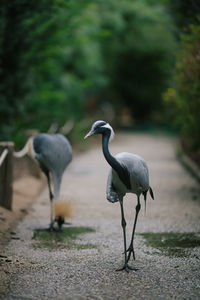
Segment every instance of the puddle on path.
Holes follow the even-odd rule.
[[[88,243],[84,243],[84,241],[79,237],[84,234],[94,232],[96,231],[92,228],[88,227],[67,227],[69,228],[64,228],[63,227],[62,232],[55,231],[51,232],[47,230],[40,229],[34,231],[33,240],[34,240],[33,247],[36,248],[47,248],[51,250],[66,249],[79,249],[77,250],[96,248],[96,246],[92,244]]]
[[[150,253],[153,254],[164,255],[170,257],[186,257],[190,256],[191,252],[192,249],[196,247],[200,247],[200,234],[196,233],[178,233],[172,232],[158,233],[154,233],[148,232],[150,233],[146,233],[138,234],[143,237],[144,237],[146,245],[151,247],[155,249],[157,249],[157,251]]]

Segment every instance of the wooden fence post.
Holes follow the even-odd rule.
[[[0,169],[0,205],[10,210],[12,209],[12,204],[13,184],[13,155],[14,143],[12,142],[0,142],[0,158],[2,154],[2,156],[3,160],[1,160]]]

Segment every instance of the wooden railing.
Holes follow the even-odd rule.
[[[14,143],[12,142],[0,142],[0,205],[10,210],[12,209],[12,205],[13,185],[13,155]]]

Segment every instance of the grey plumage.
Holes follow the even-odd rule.
[[[33,137],[31,152],[32,156],[37,160],[42,170],[45,174],[47,178],[48,183],[50,200],[52,201],[54,197],[55,198],[59,197],[60,193],[60,187],[63,174],[66,168],[72,159],[72,149],[70,144],[68,140],[63,135],[59,134],[50,134],[42,133]],[[61,217],[57,216],[58,218],[58,224],[61,229],[62,224],[64,221]],[[52,192],[50,174],[52,175],[53,186],[54,188],[54,192]],[[53,227],[54,220],[53,219],[51,210],[51,222],[50,226]]]
[[[84,137],[86,138],[94,134],[102,134],[102,147],[105,158],[111,166],[108,177],[107,184],[106,192],[107,200],[113,203],[118,202],[120,203],[121,213],[121,224],[123,229],[125,262],[123,268],[119,270],[127,270],[132,269],[128,264],[131,254],[135,260],[135,254],[133,244],[135,232],[136,225],[139,212],[141,207],[140,200],[140,195],[143,194],[145,202],[145,208],[146,206],[146,200],[147,192],[149,191],[152,198],[154,199],[153,191],[149,185],[149,174],[147,165],[143,158],[137,155],[125,152],[120,153],[115,156],[111,155],[108,148],[108,144],[110,137],[114,135],[113,129],[107,122],[103,121],[96,121],[92,126],[91,131]],[[126,193],[133,193],[137,195],[137,199],[136,212],[130,245],[127,250],[126,243],[126,222],[124,214],[123,203],[123,198]]]
[[[142,193],[148,190],[149,188],[149,177],[147,165],[143,158],[140,157],[140,156],[125,152],[123,152],[116,155],[115,158],[119,161],[122,166],[126,166],[128,172],[130,177],[130,183],[131,187],[127,188],[125,184],[121,181],[117,173],[114,169],[111,168],[107,183],[107,199],[112,202],[116,202],[117,201],[127,193],[133,193],[139,196]],[[114,191],[117,198],[113,198],[112,195]]]

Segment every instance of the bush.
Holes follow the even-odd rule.
[[[175,71],[174,88],[168,90],[164,95],[164,100],[167,104],[170,109],[172,115],[176,114],[175,121],[181,130],[182,134],[187,138],[191,145],[193,149],[200,150],[200,132],[199,128],[200,122],[200,57],[200,25],[190,25],[188,32],[182,35],[181,40],[181,47],[177,57],[176,69]]]

